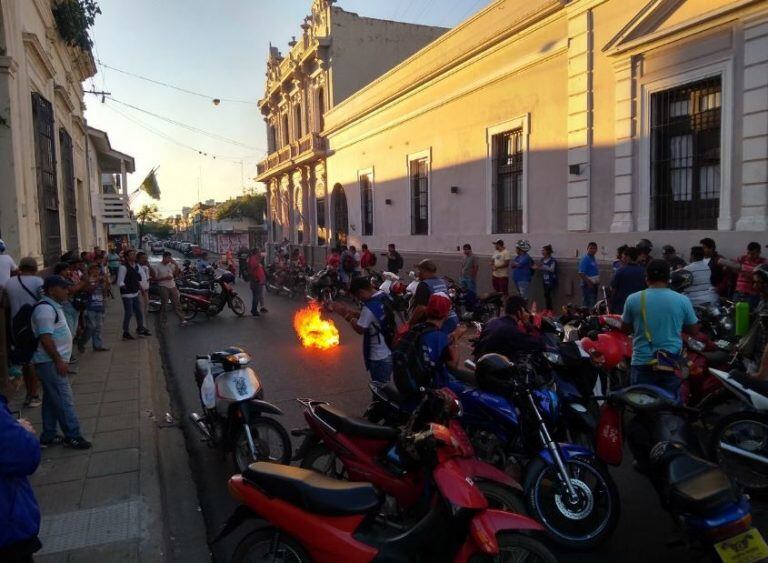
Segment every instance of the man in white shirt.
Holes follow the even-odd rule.
[[[17,267],[12,257],[5,254],[6,248],[4,241],[0,238],[0,288],[4,287],[6,283],[16,271]]]
[[[6,283],[4,288],[10,305],[11,321],[23,306],[28,304],[33,306],[42,296],[43,280],[37,274],[38,265],[34,257],[25,257],[20,260],[18,275],[11,277]],[[35,374],[32,364],[10,366],[18,375],[18,369],[22,371],[26,390],[25,407],[37,407],[41,405],[39,394],[39,382]]]
[[[142,277],[139,266],[136,262],[136,254],[134,250],[130,249],[125,252],[125,263],[120,265],[117,278],[117,284],[120,290],[122,300],[124,309],[123,330],[123,340],[134,340],[134,337],[129,333],[131,316],[135,316],[137,320],[137,334],[140,336],[150,336],[151,334],[145,327],[139,299],[141,288],[140,284]]]
[[[712,271],[708,263],[705,259],[704,248],[701,246],[696,246],[691,249],[690,263],[684,268],[692,273],[693,279],[692,284],[683,291],[687,295],[694,306],[705,306],[716,304],[719,300],[719,296],[711,282]]]
[[[493,243],[495,248],[492,258],[492,281],[494,291],[501,293],[506,297],[509,292],[509,269],[511,258],[509,251],[505,248],[504,241],[500,239]]]
[[[173,261],[171,252],[165,251],[159,264],[155,264],[151,267],[153,280],[157,283],[159,289],[161,304],[160,315],[161,323],[165,324],[166,318],[166,306],[170,297],[174,310],[179,319],[181,327],[187,324],[184,318],[180,302],[180,297],[178,288],[176,287],[175,278],[179,273],[178,265]]]

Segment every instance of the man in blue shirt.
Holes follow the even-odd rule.
[[[513,270],[513,278],[519,294],[523,299],[528,300],[530,283],[532,278],[532,271],[533,261],[528,252],[531,247],[530,243],[526,240],[519,240],[516,244],[516,257],[511,261],[510,266]]]
[[[600,281],[599,272],[599,268],[595,257],[598,248],[596,242],[590,242],[587,248],[587,252],[580,261],[578,273],[581,279],[581,284],[583,296],[582,306],[590,308],[594,307],[597,301],[598,291]]]
[[[610,312],[617,314],[622,314],[626,299],[631,295],[646,288],[645,275],[645,269],[637,263],[638,253],[636,247],[626,247],[623,252],[622,261],[624,265],[619,268],[615,273],[611,282],[612,293],[610,301]]]
[[[657,352],[664,351],[676,355],[680,354],[682,347],[681,332],[696,334],[698,320],[690,301],[687,297],[669,289],[670,266],[665,260],[651,260],[646,269],[646,278],[648,289],[630,295],[626,300],[622,319],[624,332],[633,335],[633,352],[630,375],[632,384],[649,384],[658,386],[674,394],[678,392],[681,382],[673,373],[655,370],[653,365]]]

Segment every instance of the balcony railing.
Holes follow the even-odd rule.
[[[267,158],[257,165],[258,176],[260,176],[291,161],[305,158],[324,153],[326,149],[326,143],[325,139],[315,132],[308,134],[296,141],[282,147],[276,151],[269,154]]]

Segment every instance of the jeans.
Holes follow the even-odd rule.
[[[595,286],[582,286],[583,296],[582,306],[592,308],[596,305],[597,301],[598,292],[598,288],[595,284]]]
[[[389,382],[392,373],[393,365],[391,356],[388,357],[380,360],[369,360],[367,367],[372,381],[384,383]]]
[[[94,350],[104,348],[102,337],[102,330],[105,313],[104,311],[98,311],[86,310],[85,313],[86,325],[83,337],[83,342],[87,343],[88,339],[92,339],[92,342]]]
[[[644,384],[651,385],[664,389],[678,398],[682,381],[672,373],[656,372],[651,365],[632,365],[630,372],[630,380],[632,385]]]
[[[264,284],[262,284],[254,280],[250,280],[250,286],[252,294],[252,299],[251,314],[254,315],[259,312],[259,308],[264,308],[264,292],[265,288]]]
[[[36,373],[43,386],[42,416],[43,430],[40,436],[41,441],[50,441],[57,435],[57,422],[66,438],[73,439],[82,437],[75,409],[69,378],[59,374],[53,362],[35,363]]]
[[[508,296],[509,290],[509,278],[506,276],[502,277],[492,277],[492,283],[494,291],[503,294],[504,297]]]
[[[144,321],[141,309],[140,299],[138,295],[134,297],[127,297],[123,296],[122,299],[124,309],[123,330],[124,333],[128,333],[130,328],[130,323],[131,317],[135,315],[137,322],[137,330],[144,330]]]
[[[460,285],[467,290],[472,292],[476,294],[477,293],[476,282],[474,278],[468,277],[460,277]]]
[[[515,283],[519,294],[523,299],[527,300],[529,297],[529,293],[530,281],[517,281]]]
[[[550,311],[554,311],[553,304],[553,294],[555,290],[555,287],[551,286],[544,285],[544,290],[545,308]]]

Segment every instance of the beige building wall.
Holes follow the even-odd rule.
[[[49,202],[50,206],[58,205],[62,252],[70,246],[68,239],[76,237],[67,228],[61,146],[59,135],[63,129],[72,137],[77,238],[77,246],[84,248],[94,243],[94,230],[90,215],[91,203],[89,198],[83,94],[81,82],[95,73],[95,65],[91,54],[65,44],[58,34],[51,10],[51,0],[0,0],[0,145],[0,177],[2,181],[0,192],[0,229],[12,256],[32,255],[42,261],[41,223],[33,124],[31,93],[37,92],[53,105],[54,135],[58,200]]]

